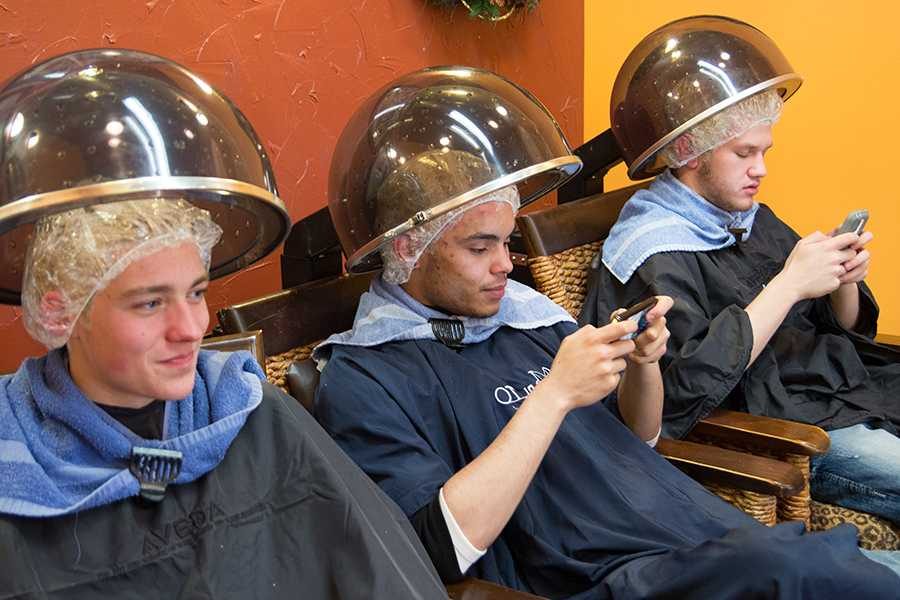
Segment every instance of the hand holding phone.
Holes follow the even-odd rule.
[[[869,216],[867,209],[850,212],[843,223],[834,234],[837,235],[849,232],[855,233],[860,236],[855,243],[847,248],[856,252],[854,257],[843,263],[846,272],[840,276],[840,284],[858,283],[864,280],[867,274],[870,260],[870,253],[864,248],[872,238],[872,233],[863,231]]]
[[[835,235],[852,232],[860,235],[863,231],[869,217],[868,209],[862,209],[860,210],[851,211],[847,216],[844,221],[837,229],[834,234]]]
[[[632,320],[637,323],[638,329],[634,332],[622,336],[621,340],[629,340],[638,336],[646,329],[649,324],[646,315],[658,302],[658,298],[653,296],[635,304],[627,308],[620,308],[613,312],[611,316],[610,323],[621,322],[627,320]]]

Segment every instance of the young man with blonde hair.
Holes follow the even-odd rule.
[[[199,349],[210,318],[205,300],[211,252],[223,232],[207,212],[179,199],[145,199],[94,205],[47,216],[38,221],[28,253],[22,294],[25,324],[30,334],[51,349],[46,356],[26,360],[15,374],[0,378],[0,551],[0,597],[114,597],[315,598],[440,597],[445,592],[414,535],[392,503],[343,455],[299,404],[270,385],[251,354],[211,352]]]
[[[692,127],[660,151],[669,168],[627,202],[602,249],[602,263],[594,269],[581,319],[585,323],[603,322],[614,307],[649,294],[667,294],[676,299],[669,324],[672,336],[667,353],[661,360],[665,390],[664,432],[679,438],[717,407],[809,423],[826,429],[831,439],[830,452],[812,461],[811,490],[815,499],[873,513],[900,524],[900,352],[874,343],[879,307],[864,281],[870,265],[872,232],[815,232],[801,238],[767,206],[754,200],[767,173],[765,158],[773,143],[773,126],[784,106],[778,91],[770,89],[739,101]]]

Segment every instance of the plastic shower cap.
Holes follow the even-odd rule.
[[[32,337],[51,349],[65,346],[80,315],[96,292],[103,289],[132,263],[162,249],[188,242],[197,244],[202,262],[209,268],[212,249],[223,232],[213,221],[208,211],[197,208],[183,200],[155,198],[94,205],[48,216],[36,221],[34,235],[26,256],[22,296],[25,327]]]
[[[382,278],[389,283],[402,284],[407,282],[416,264],[421,256],[441,233],[453,225],[467,212],[476,207],[489,202],[504,202],[510,205],[514,214],[518,211],[520,204],[520,197],[516,185],[510,185],[480,197],[462,206],[448,212],[404,233],[410,240],[411,255],[407,257],[400,256],[395,250],[393,244],[389,244],[381,248],[381,254],[384,267]]]
[[[779,119],[783,106],[783,101],[777,90],[771,89],[744,99],[699,123],[677,138],[661,150],[661,158],[671,168],[677,168],[741,135],[756,126],[764,123],[773,124]]]

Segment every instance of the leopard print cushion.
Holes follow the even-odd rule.
[[[814,500],[811,503],[811,530],[816,531],[825,530],[845,522],[855,525],[859,531],[859,543],[861,547],[871,550],[900,550],[900,527],[882,518],[842,507],[818,502]]]

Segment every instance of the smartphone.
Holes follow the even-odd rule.
[[[869,217],[868,209],[862,209],[850,212],[836,232],[835,235],[839,235],[845,233],[852,232],[858,235],[862,233]]]
[[[653,296],[635,304],[627,308],[620,308],[613,312],[611,316],[610,323],[621,322],[627,320],[634,320],[638,325],[638,329],[634,332],[624,335],[619,339],[626,340],[633,339],[645,330],[649,324],[646,318],[646,314],[657,304],[658,298]]]

